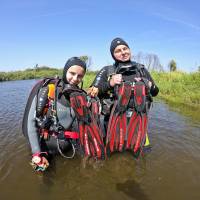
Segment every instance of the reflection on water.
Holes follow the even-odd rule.
[[[131,198],[134,199],[147,200],[149,199],[144,193],[139,184],[136,183],[135,180],[129,180],[123,183],[117,183],[116,186],[117,190],[121,191],[127,195]]]
[[[177,106],[174,108],[160,101],[155,102],[150,114],[149,134],[152,151],[146,154],[141,159],[135,160],[129,152],[115,154],[109,159],[100,163],[90,162],[84,167],[81,158],[77,156],[73,159],[69,160],[59,157],[53,160],[49,169],[45,174],[36,174],[32,169],[29,163],[31,155],[30,150],[21,130],[22,117],[29,92],[36,81],[34,80],[27,81],[15,81],[0,83],[0,92],[1,96],[0,101],[1,106],[0,115],[0,196],[2,200],[13,199],[17,200],[34,199],[58,199],[91,200],[95,199],[99,200],[103,199],[130,200],[134,199],[145,200],[186,200],[190,199],[195,200],[200,200],[199,184],[200,178],[199,168],[200,164],[200,142],[199,138],[200,128],[200,121],[195,112],[183,107],[177,112]]]
[[[200,109],[199,107],[189,106],[190,105],[177,104],[168,102],[168,103],[170,107],[170,109],[183,115],[186,116],[190,117],[193,121],[198,123],[199,121],[200,123]]]

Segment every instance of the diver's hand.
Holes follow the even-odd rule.
[[[148,81],[148,87],[151,88],[152,86],[152,82],[150,81]]]
[[[43,156],[39,154],[34,154],[32,158],[31,166],[32,165],[34,169],[34,170],[39,171],[44,171],[48,168],[49,164],[49,163],[46,157]]]
[[[137,82],[143,80],[139,77],[134,78],[135,81]]]
[[[116,74],[112,75],[112,76],[110,80],[110,86],[114,87],[116,84],[121,84],[122,82],[122,74]]]
[[[147,83],[147,85],[150,89],[152,86],[152,82],[146,79],[145,79]],[[142,80],[142,78],[138,77],[137,77],[133,79],[137,82]],[[144,81],[144,78],[143,79]]]
[[[89,88],[87,92],[87,94],[93,97],[96,97],[98,95],[99,89],[97,87],[93,86]]]

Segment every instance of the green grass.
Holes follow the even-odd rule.
[[[83,88],[88,89],[92,83],[96,75],[96,72],[87,72],[85,76],[84,75],[83,84]]]
[[[5,72],[0,72],[0,81],[20,80],[35,79],[36,79],[44,77],[52,77],[56,75],[62,76],[62,70],[58,69],[51,68],[47,69],[43,68],[40,69],[35,70],[33,69],[28,69],[23,71]]]
[[[200,73],[198,72],[194,73],[174,72],[170,72],[166,73],[151,73],[154,78],[154,79],[159,87],[160,91],[159,96],[160,97],[168,101],[193,106],[200,106],[200,89],[199,91],[200,85]]]

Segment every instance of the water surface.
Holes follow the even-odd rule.
[[[21,126],[24,109],[30,90],[36,82],[35,80],[28,80],[24,81],[13,81],[0,83],[0,103],[1,107],[0,112],[0,200],[9,200],[13,199],[18,200],[34,199],[50,200],[48,199],[66,200],[70,199],[77,200],[104,200],[102,199],[128,200],[134,199],[143,200],[200,200],[200,174],[199,170],[200,162],[200,120],[195,117],[196,113],[185,107],[187,115],[176,110],[172,107],[162,102],[156,101],[150,113],[149,134],[152,151],[146,154],[138,160],[134,159],[130,153],[116,153],[109,159],[103,162],[97,163],[94,162],[88,163],[85,168],[81,159],[77,156],[71,160],[60,157],[56,158],[47,172],[43,175],[36,174],[32,169],[29,163],[31,158],[30,150],[27,142],[22,134]]]

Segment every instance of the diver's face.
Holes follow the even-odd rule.
[[[78,85],[82,80],[85,74],[85,71],[83,67],[76,65],[71,66],[69,69],[68,69],[66,74],[66,78],[69,84],[74,85]]]
[[[125,62],[130,60],[131,58],[131,52],[129,48],[127,46],[123,45],[118,45],[115,49],[113,54],[116,60],[118,61]]]

